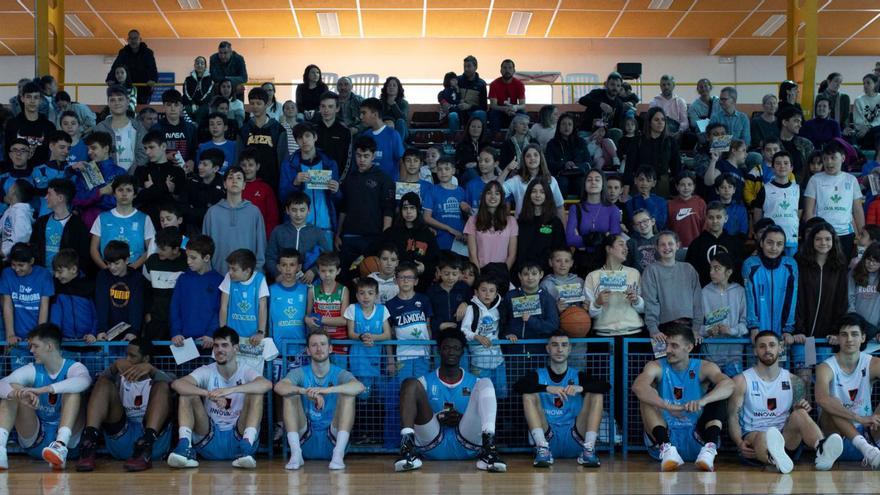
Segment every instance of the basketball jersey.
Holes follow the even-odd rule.
[[[60,394],[49,393],[39,395],[39,402],[36,413],[41,423],[47,424],[58,425],[60,421],[62,402]],[[35,370],[35,374],[33,388],[40,388],[57,383],[66,379],[71,366],[76,362],[72,360],[64,359],[62,366],[57,375],[53,379],[42,364],[32,364]]]
[[[691,358],[686,369],[677,372],[670,366],[665,358],[658,360],[662,370],[659,389],[660,397],[672,404],[681,405],[691,401],[699,400],[703,395],[703,389],[700,380],[700,372],[702,360]],[[678,417],[664,410],[662,415],[670,428],[694,427],[696,424],[701,412],[682,412]]]
[[[351,345],[350,354],[350,366],[352,373],[359,377],[380,376],[380,366],[384,352],[384,346],[376,345],[369,346],[360,343]],[[354,309],[354,328],[357,335],[366,334],[381,335],[383,331],[386,310],[384,305],[375,303],[372,314],[368,317],[364,312],[361,305],[357,303],[349,307]]]
[[[432,409],[435,414],[445,410],[454,410],[461,414],[464,414],[470,400],[472,392],[477,380],[476,376],[463,369],[462,368],[463,377],[455,384],[448,384],[439,378],[439,369],[422,376],[419,380],[425,388],[429,403]]]
[[[841,368],[835,354],[824,361],[830,367],[834,376],[831,393],[835,397],[840,400],[844,407],[853,413],[862,416],[870,416],[872,412],[871,396],[872,390],[870,375],[870,364],[872,355],[862,352],[857,365],[851,374],[846,374]]]
[[[786,246],[797,246],[798,230],[800,223],[798,212],[800,193],[800,188],[798,184],[794,183],[787,187],[780,187],[771,182],[764,184],[765,197],[763,205],[760,205],[763,211],[763,216],[772,220],[786,232]]]
[[[238,366],[236,372],[227,380],[219,373],[216,362],[197,369],[191,374],[199,387],[207,391],[236,386],[251,382],[260,375],[251,368],[244,366]],[[204,397],[203,401],[209,417],[219,430],[228,431],[235,427],[244,405],[245,393],[233,393],[223,398],[225,403],[221,405]]]
[[[115,240],[126,242],[128,244],[130,251],[129,263],[132,263],[141,257],[145,251],[145,228],[148,218],[146,214],[137,210],[130,216],[125,218],[114,215],[112,210],[101,213],[97,221],[101,222],[100,252],[103,253],[106,246],[110,241]]]
[[[323,318],[332,317],[342,317],[342,300],[344,285],[337,283],[336,288],[332,293],[327,294],[323,292],[321,283],[319,282],[312,286],[313,306],[313,311],[318,314]],[[347,327],[345,325],[336,327],[324,326],[331,340],[342,340],[348,338]],[[348,354],[348,346],[344,345],[333,345],[333,352],[339,354]]]
[[[793,406],[793,393],[790,374],[788,370],[782,369],[774,381],[768,382],[762,379],[753,368],[743,371],[746,387],[741,414],[739,420],[743,433],[754,431],[765,431],[771,427],[775,427],[780,431],[784,428]]]
[[[275,283],[269,289],[270,293],[269,300],[269,320],[270,334],[278,343],[284,340],[305,340],[306,335],[304,321],[307,299],[307,286],[298,282],[291,287],[284,287],[279,283]]]
[[[574,423],[583,405],[583,397],[580,393],[569,397],[564,402],[559,396],[543,391],[540,395],[541,404],[548,422],[550,426],[570,425]],[[565,387],[569,385],[580,385],[579,380],[578,371],[572,367],[569,366],[561,382],[555,382],[551,379],[550,374],[547,368],[541,368],[537,370],[538,380],[538,384],[549,386],[558,386]]]
[[[236,330],[240,337],[251,337],[258,329],[259,292],[265,277],[261,272],[255,271],[250,283],[246,283],[230,280],[227,325]]]
[[[137,382],[131,382],[121,375],[119,378],[119,392],[121,400],[126,416],[129,421],[141,421],[145,416],[151,390],[152,379],[148,378]]]
[[[310,400],[305,394],[301,395],[303,409],[310,422],[310,428],[313,430],[327,430],[330,426],[334,417],[338,394],[334,393],[332,394],[323,394],[324,404],[323,409],[317,409],[314,401]],[[312,366],[304,366],[300,369],[303,374],[303,380],[300,386],[306,389],[314,387],[331,387],[339,385],[339,375],[345,371],[341,367],[331,364],[328,373],[323,377],[317,377],[314,373]]]

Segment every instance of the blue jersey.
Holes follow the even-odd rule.
[[[478,177],[468,181],[465,187],[465,197],[467,202],[468,202],[475,213],[479,209],[480,199],[486,184],[482,178]]]
[[[147,222],[151,222],[146,214],[138,210],[128,217],[120,217],[113,214],[113,210],[101,213],[96,221],[100,223],[100,241],[99,252],[103,253],[106,246],[111,240],[119,240],[127,243],[130,251],[129,263],[133,263],[145,253],[145,246]]]
[[[432,196],[432,208],[431,212],[432,218],[460,232],[463,231],[465,223],[463,219],[460,205],[465,199],[465,193],[461,188],[457,187],[451,189],[447,189],[439,184],[433,185]],[[436,239],[439,248],[443,250],[449,250],[454,240],[453,236],[446,231],[438,230]]]
[[[309,422],[309,426],[313,436],[317,432],[322,432],[328,430],[333,420],[337,401],[338,394],[324,394],[324,405],[322,409],[316,409],[314,401],[310,400],[305,394],[301,395],[303,410]],[[311,365],[303,366],[300,370],[303,376],[302,382],[299,386],[306,389],[314,387],[332,387],[340,384],[340,375],[344,375],[351,376],[345,370],[338,366],[331,364],[328,373],[324,377],[320,378],[315,375]]]
[[[403,143],[399,133],[395,129],[385,126],[378,134],[369,129],[365,130],[361,135],[370,137],[376,142],[376,148],[373,163],[394,181],[397,181],[399,177],[399,163],[404,151]]]
[[[270,294],[269,299],[269,322],[270,334],[280,346],[283,340],[305,340],[306,332],[304,321],[306,310],[308,288],[305,284],[297,283],[291,287],[285,287],[278,282],[269,287]],[[298,352],[303,349],[299,347]]]
[[[45,164],[34,167],[34,168],[31,174],[30,181],[34,186],[37,189],[45,191],[48,187],[48,183],[53,179],[61,177],[62,179],[64,176],[64,171],[53,167],[48,164]]]
[[[64,225],[53,216],[50,216],[45,229],[45,267],[51,267],[55,255],[59,252],[63,233]]]
[[[258,329],[259,293],[265,276],[260,272],[254,272],[251,283],[247,283],[230,280],[230,284],[227,311],[227,325],[236,330],[240,337],[251,337]]]
[[[77,144],[73,145],[69,148],[68,160],[68,164],[76,163],[82,161],[89,161],[88,149],[84,142],[81,139]]]
[[[541,404],[544,411],[548,424],[552,427],[570,426],[575,422],[583,404],[583,395],[577,394],[568,398],[565,402],[556,395],[545,392],[541,392],[540,395]],[[578,371],[569,366],[561,382],[554,382],[551,378],[547,368],[541,368],[537,370],[538,380],[538,384],[549,386],[558,386],[565,387],[569,385],[581,385],[579,381]]]
[[[62,403],[61,397],[57,394],[51,393],[47,393],[39,396],[39,404],[36,411],[37,416],[42,424],[57,426],[60,422]],[[54,379],[49,374],[43,364],[34,364],[35,374],[33,388],[39,388],[63,381],[65,379],[70,368],[76,361],[65,359],[59,372]]]
[[[380,376],[380,365],[383,354],[383,346],[375,345],[368,347],[361,344],[353,344],[350,349],[350,356],[351,370],[356,376],[361,377]],[[354,318],[354,329],[358,335],[366,333],[380,336],[383,332],[386,310],[383,304],[375,304],[373,314],[368,318],[364,313],[360,304],[353,304]]]
[[[658,391],[661,398],[673,404],[682,405],[688,402],[698,400],[703,397],[704,391],[700,379],[702,360],[691,358],[686,369],[677,372],[670,366],[665,358],[658,360],[662,370]],[[700,411],[689,413],[684,412],[679,416],[673,415],[667,411],[663,411],[663,417],[669,427],[674,428],[691,427],[695,426],[700,415]]]
[[[34,265],[30,273],[24,276],[18,276],[11,267],[4,268],[0,277],[0,294],[9,296],[13,307],[14,333],[21,338],[25,338],[30,330],[38,324],[41,303],[42,297],[52,297],[54,293],[54,285],[51,272],[42,266]]]
[[[444,382],[439,378],[439,372],[436,370],[423,376],[421,379],[424,385],[430,406],[435,414],[445,410],[454,410],[463,415],[467,408],[473,390],[478,378],[474,375],[463,369],[462,368],[463,377],[457,384],[451,385]]]

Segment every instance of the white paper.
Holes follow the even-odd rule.
[[[451,247],[451,251],[456,254],[467,257],[468,255],[468,249],[466,244],[458,240],[454,240]]]
[[[272,338],[264,338],[262,341],[263,346],[263,350],[262,354],[264,361],[269,361],[275,359],[280,353]]]
[[[708,126],[710,122],[710,119],[706,118],[707,119],[700,119],[696,121],[696,124],[700,133],[705,133]]]
[[[173,356],[177,365],[181,365],[199,357],[200,355],[193,338],[186,338],[182,347],[178,347],[173,344],[169,346]]]
[[[814,366],[817,364],[816,345],[815,337],[807,337],[804,345],[805,349],[805,366]]]

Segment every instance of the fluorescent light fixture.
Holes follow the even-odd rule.
[[[781,27],[786,23],[786,15],[782,14],[773,14],[753,33],[753,36],[760,37],[770,37]]]
[[[178,3],[181,9],[186,10],[201,10],[202,6],[199,0],[178,0]]]
[[[65,25],[76,37],[85,38],[91,38],[95,36],[92,32],[82,21],[76,14],[65,14]]]
[[[672,4],[673,0],[651,0],[648,6],[648,9],[653,10],[668,10]]]
[[[316,13],[322,37],[323,36],[340,36],[340,31],[337,13],[335,12],[328,13]]]
[[[532,16],[531,12],[512,11],[507,31],[507,35],[521,36],[526,34]]]

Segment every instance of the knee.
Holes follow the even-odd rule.
[[[538,405],[540,400],[538,394],[523,394],[522,398],[524,407],[534,407]]]
[[[791,418],[798,421],[811,420],[810,416],[805,409],[799,408],[795,408],[790,415]]]

